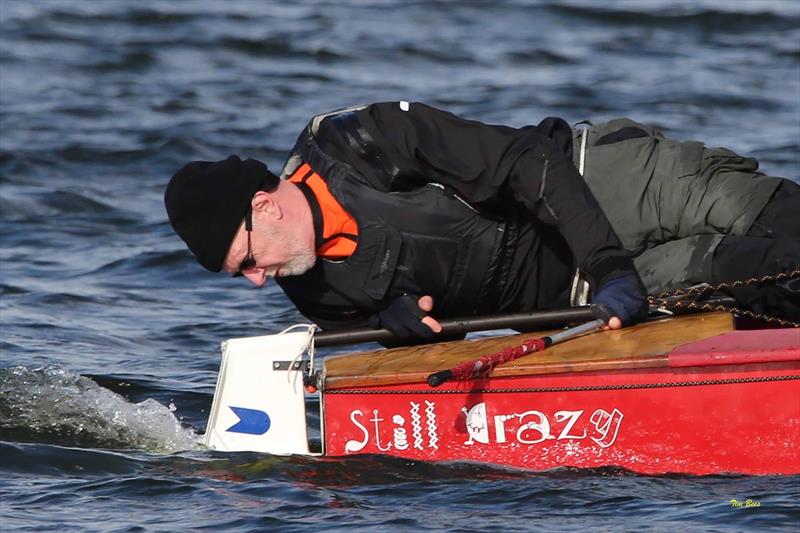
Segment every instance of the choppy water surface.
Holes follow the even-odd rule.
[[[356,103],[400,99],[424,101],[472,118],[520,126],[554,114],[572,121],[626,116],[659,125],[675,137],[699,139],[757,157],[768,174],[800,177],[800,4],[791,0],[712,1],[418,2],[304,2],[0,1],[0,201],[2,250],[0,276],[0,530],[183,530],[215,527],[238,530],[325,528],[494,530],[641,529],[761,530],[796,526],[800,520],[798,477],[643,477],[615,471],[523,473],[472,465],[432,465],[369,457],[338,461],[208,452],[199,446],[216,379],[219,342],[225,338],[275,331],[303,320],[274,285],[263,290],[205,273],[172,234],[160,201],[167,178],[188,159],[218,159],[235,152],[280,166],[299,129],[315,113]],[[760,508],[731,509],[731,498],[759,500]]]

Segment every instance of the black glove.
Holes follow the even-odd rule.
[[[646,319],[648,312],[647,292],[637,274],[628,273],[605,282],[597,292],[592,305],[593,311],[596,317],[608,320],[614,316],[619,317],[625,327]]]
[[[435,334],[432,329],[420,321],[428,314],[418,306],[419,296],[405,294],[397,298],[385,309],[370,317],[368,323],[373,328],[383,327],[390,331],[400,340],[431,339]]]

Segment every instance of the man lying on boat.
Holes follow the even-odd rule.
[[[634,324],[647,316],[647,292],[707,282],[711,283],[791,270],[800,266],[800,187],[792,182],[757,173],[757,162],[721,148],[708,149],[702,143],[667,140],[653,128],[624,119],[573,130],[563,119],[553,118],[518,129],[466,120],[420,103],[392,102],[355,107],[316,116],[301,133],[279,177],[259,161],[231,156],[219,162],[193,161],[172,177],[164,196],[171,225],[206,269],[244,277],[260,287],[272,276],[302,313],[325,329],[380,325],[407,339],[432,337],[440,328],[436,319],[564,307],[574,300],[578,277],[588,282],[594,301],[609,314],[611,328]],[[800,280],[794,279],[761,291],[735,290],[731,294],[750,309],[795,318],[800,314]]]

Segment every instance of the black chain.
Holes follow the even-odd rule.
[[[727,305],[708,303],[701,303],[696,301],[675,299],[680,297],[699,296],[706,292],[739,287],[747,285],[760,284],[768,282],[775,282],[800,276],[800,268],[792,271],[728,282],[724,282],[713,285],[705,284],[687,288],[680,288],[669,291],[664,291],[648,296],[648,302],[652,305],[670,310],[678,310],[689,309],[699,311],[714,311],[733,312],[734,314],[784,326],[800,328],[800,322],[796,322]]]

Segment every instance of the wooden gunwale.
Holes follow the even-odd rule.
[[[735,330],[733,316],[728,313],[718,312],[661,319],[618,330],[593,333],[547,349],[496,368],[492,373],[492,377],[504,377],[571,372],[667,367],[668,352],[681,345]],[[411,347],[405,347],[329,357],[324,362],[323,390],[330,389],[393,385],[424,382],[429,374],[520,343],[526,338],[543,336],[556,331],[548,331],[482,339],[459,341]]]

